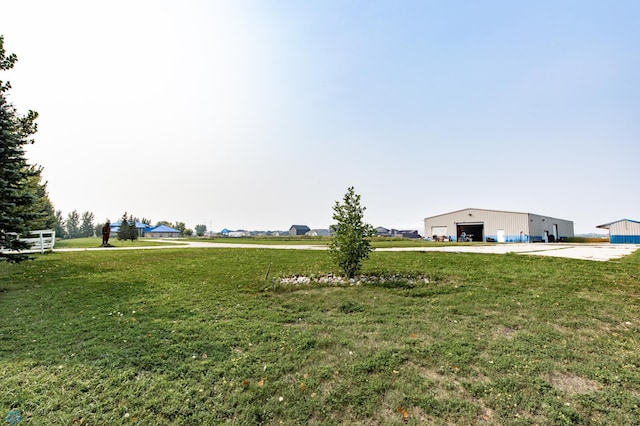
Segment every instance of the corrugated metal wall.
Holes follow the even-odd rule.
[[[460,225],[481,223],[484,225],[483,236],[484,241],[524,242],[543,241],[545,235],[543,231],[547,231],[549,236],[554,234],[554,224],[557,225],[558,238],[574,237],[572,221],[524,213],[469,208],[431,217],[425,219],[425,235],[433,237],[432,229],[440,231],[446,226],[446,236],[455,240],[459,237],[457,233]]]
[[[483,240],[492,239],[498,241],[498,230],[502,230],[505,242],[528,242],[528,215],[523,213],[478,209],[465,209],[425,219],[425,235],[432,236],[431,232],[433,228],[443,227],[447,227],[447,235],[456,240],[459,235],[457,233],[458,225],[482,223],[484,225],[483,236]]]
[[[533,214],[529,214],[529,227],[532,242],[539,242],[545,240],[545,230],[548,239],[552,235],[558,239],[572,238],[574,235],[573,222],[557,218]],[[556,231],[554,225],[557,226],[557,236],[553,235]]]
[[[610,242],[616,244],[640,244],[640,223],[627,220],[623,220],[612,224],[609,226]]]

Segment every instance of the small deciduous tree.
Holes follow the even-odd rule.
[[[334,212],[332,217],[337,223],[331,227],[334,233],[329,246],[329,252],[331,256],[340,268],[346,277],[352,278],[360,271],[363,261],[368,258],[373,249],[370,244],[369,238],[375,235],[375,230],[372,225],[365,223],[363,219],[366,208],[360,205],[360,195],[356,194],[353,187],[349,187],[343,199],[343,202],[336,201],[333,208]]]
[[[177,221],[179,222],[176,222],[174,228],[179,231],[181,235],[185,235],[186,225],[184,222]]]
[[[94,235],[98,236],[102,235],[102,229],[105,224],[106,223],[95,223],[94,226],[93,231]]]
[[[204,235],[207,229],[206,225],[202,224],[198,224],[200,225],[196,225],[195,228],[196,235],[200,237]]]

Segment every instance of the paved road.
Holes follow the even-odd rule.
[[[462,246],[450,245],[422,247],[377,248],[376,251],[407,251],[469,253],[498,254],[514,253],[519,254],[558,257],[599,261],[604,261],[621,258],[634,252],[639,249],[640,245],[624,244],[576,244],[554,243],[549,244],[539,243],[535,244],[527,243],[512,243],[508,244],[484,245],[466,245]],[[102,250],[126,250],[180,248],[234,248],[320,250],[327,250],[327,245],[281,245],[203,242],[197,241],[179,241],[178,245],[176,241],[158,240],[149,241],[168,243],[165,245],[133,247],[91,248],[64,248],[54,249],[54,251],[67,252]]]

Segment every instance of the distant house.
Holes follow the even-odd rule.
[[[401,231],[396,231],[396,236],[402,236],[400,237],[407,238],[418,239],[422,238],[420,234],[419,234],[417,230],[399,230]]]
[[[225,237],[235,238],[242,237],[249,237],[251,236],[251,232],[244,230],[237,230],[233,231],[226,228],[221,231],[222,236]]]
[[[163,224],[156,227],[150,229],[146,231],[146,236],[150,237],[159,238],[177,238],[181,236],[181,232],[180,231]]]
[[[310,231],[309,227],[305,225],[292,225],[290,229],[289,230],[289,235],[296,236],[302,236],[306,235],[306,233]]]
[[[145,237],[148,231],[148,230],[152,228],[150,225],[143,223],[139,222],[135,222],[135,226],[138,232],[138,236],[141,237]],[[111,234],[117,235],[120,229],[122,222],[123,221],[118,221],[110,224],[110,228]]]
[[[386,228],[382,227],[377,227],[375,228],[376,234],[376,236],[387,237],[391,236],[390,230]]]
[[[611,244],[640,244],[640,221],[638,221],[627,219],[623,219],[597,226],[597,228],[609,230],[609,239]]]
[[[376,236],[385,237],[392,237],[413,238],[421,238],[417,230],[405,230],[389,229],[382,227],[375,227]]]
[[[310,236],[317,237],[319,236],[324,237],[330,236],[330,230],[328,229],[314,229],[309,231],[304,235]]]

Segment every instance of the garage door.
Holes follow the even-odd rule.
[[[432,226],[431,231],[431,236],[447,236],[447,227],[445,226]]]

